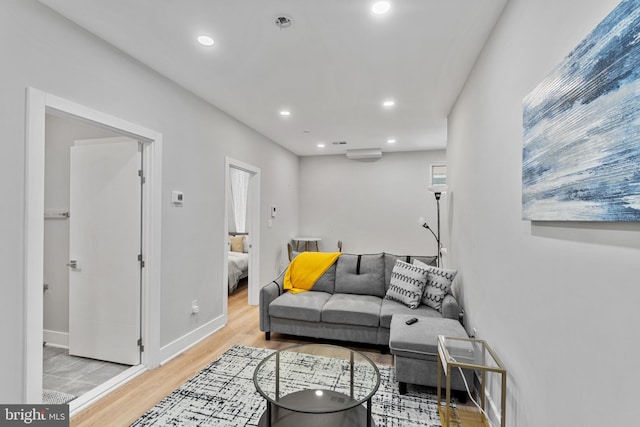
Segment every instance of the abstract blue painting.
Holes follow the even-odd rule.
[[[640,0],[624,0],[565,58],[562,63],[523,100],[523,148],[522,195],[523,219],[549,221],[640,221]]]

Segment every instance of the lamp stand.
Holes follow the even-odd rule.
[[[448,186],[444,185],[439,186],[433,186],[429,188],[429,191],[433,193],[435,197],[437,206],[437,227],[436,232],[430,227],[423,217],[418,218],[418,223],[423,227],[430,231],[436,240],[437,246],[437,255],[436,257],[437,267],[441,268],[443,263],[442,256],[441,228],[440,223],[440,200],[442,193],[446,192]]]
[[[441,237],[440,230],[440,201],[441,193],[436,191],[435,195],[437,206],[437,233],[436,237],[437,243],[437,267],[441,269],[441,240],[440,235]]]

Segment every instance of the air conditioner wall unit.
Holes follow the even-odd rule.
[[[348,159],[355,160],[376,160],[382,158],[382,152],[380,148],[374,148],[370,149],[351,149],[346,151],[346,155]]]

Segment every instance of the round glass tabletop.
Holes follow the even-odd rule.
[[[379,370],[371,360],[360,352],[339,346],[320,344],[301,344],[277,351],[263,359],[256,368],[253,379],[257,390],[269,403],[291,411],[314,414],[330,413],[349,410],[369,400],[378,389],[380,382]]]

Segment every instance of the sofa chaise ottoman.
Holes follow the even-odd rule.
[[[394,357],[395,378],[399,383],[399,394],[405,394],[407,390],[407,384],[414,384],[437,387],[437,371],[438,349],[437,339],[438,335],[467,338],[467,333],[458,320],[443,318],[428,318],[403,314],[394,315],[391,322],[389,348]],[[462,392],[467,390],[459,371],[453,370],[451,377],[451,389]],[[474,384],[472,371],[463,370],[470,391],[472,391]],[[469,362],[473,361],[472,348],[462,347],[456,354],[462,355],[469,351]],[[409,325],[405,322],[413,317],[417,317],[418,321]],[[461,343],[462,346],[469,343]]]

